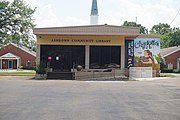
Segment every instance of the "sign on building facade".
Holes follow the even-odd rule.
[[[134,63],[134,40],[127,40],[125,41],[126,51],[126,59],[125,66],[128,68],[133,67]]]
[[[126,68],[134,67],[151,67],[155,70],[159,70],[160,69],[160,65],[158,63],[157,58],[159,57],[160,51],[160,38],[137,38],[134,40],[127,40],[125,41],[126,51],[126,59],[125,64]]]
[[[157,59],[157,58],[160,53],[160,38],[138,38],[134,40],[134,64],[158,64]]]

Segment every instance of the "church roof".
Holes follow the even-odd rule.
[[[16,44],[12,43],[9,43],[12,45],[18,48],[19,48],[24,51],[34,56],[36,56],[36,52],[35,52],[24,46],[20,46]]]
[[[175,47],[164,48],[160,50],[160,54],[164,57],[168,56],[178,51],[180,51],[180,46],[173,46]]]
[[[12,45],[17,48],[18,48],[23,51],[25,51],[27,53],[31,54],[31,55],[36,57],[36,52],[35,52],[24,46],[20,46],[14,43],[10,43],[5,46],[1,48],[0,47],[0,51],[4,49],[3,48],[7,46]]]
[[[92,2],[91,15],[98,15],[98,9],[97,4],[97,0],[93,0]]]

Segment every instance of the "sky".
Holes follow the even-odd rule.
[[[136,21],[136,16],[137,18],[137,23],[142,25],[146,27],[150,30],[152,26],[161,22],[162,23],[166,23],[170,24],[172,21],[171,27],[180,27],[180,12],[174,21],[173,20],[180,9],[180,0],[97,0],[98,4],[99,18],[99,24],[120,25],[122,25],[124,21]],[[90,23],[90,14],[92,2],[92,0],[25,0],[27,4],[28,4],[33,8],[37,7],[34,15],[33,18],[35,21],[36,27],[55,27],[66,26],[85,25],[89,25]]]

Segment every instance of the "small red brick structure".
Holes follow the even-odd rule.
[[[0,49],[0,69],[16,69],[20,66],[29,67],[35,67],[36,65],[36,61],[35,63],[36,57],[36,53],[28,48],[27,48],[23,46],[14,44],[15,43],[11,43],[1,48]]]
[[[164,58],[166,66],[168,69],[180,70],[180,46],[174,46],[176,47],[172,47],[161,49],[160,52],[161,56]]]

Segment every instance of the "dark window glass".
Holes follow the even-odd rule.
[[[73,68],[73,64],[76,64],[84,66],[85,62],[85,46],[73,46],[57,45],[41,45],[40,52],[40,60],[44,62],[45,62],[46,66],[49,60],[49,67],[52,68],[54,69],[52,70],[71,70],[69,69]],[[48,57],[50,58],[48,61]]]
[[[120,62],[121,48],[120,46],[91,46],[90,49],[90,68],[93,69],[107,68],[107,67],[111,65],[109,64],[114,64],[110,66],[120,67],[118,66],[120,66]]]

